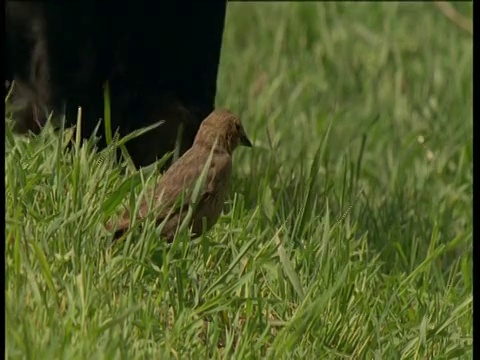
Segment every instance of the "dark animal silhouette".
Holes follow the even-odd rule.
[[[6,67],[6,80],[14,80],[11,107],[14,112],[15,130],[20,133],[30,132],[38,133],[46,121],[47,116],[52,110],[57,122],[65,113],[68,126],[75,123],[78,105],[82,107],[83,121],[82,126],[83,136],[88,137],[103,116],[103,92],[105,81],[109,82],[112,114],[113,130],[118,128],[122,135],[164,119],[165,124],[126,145],[137,166],[147,165],[173,149],[180,128],[181,154],[190,147],[201,122],[213,109],[216,92],[216,82],[225,15],[226,1],[209,2],[181,1],[154,2],[148,1],[107,1],[47,2],[6,1],[7,62]]]

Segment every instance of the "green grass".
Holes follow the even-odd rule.
[[[182,233],[171,247],[157,239],[152,220],[114,247],[101,222],[121,208],[120,201],[134,207],[144,182],[153,183],[158,172],[125,173],[114,164],[112,148],[96,153],[91,141],[66,150],[67,140],[73,136],[71,129],[56,137],[49,128],[36,139],[16,138],[6,128],[6,225],[5,274],[6,356],[11,359],[260,359],[467,359],[472,357],[472,95],[473,37],[456,26],[431,3],[229,3],[219,77],[217,103],[240,114],[256,148],[238,150],[234,159],[235,171],[228,208],[212,231],[192,243]],[[472,19],[472,4],[454,4],[467,17]]]

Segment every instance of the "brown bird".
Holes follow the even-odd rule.
[[[148,197],[154,196],[153,209],[157,208],[156,215],[156,222],[157,226],[167,218],[160,235],[168,242],[172,242],[177,229],[187,215],[189,205],[194,206],[189,225],[192,227],[192,237],[198,237],[205,231],[209,230],[217,221],[221,213],[227,193],[232,167],[232,153],[240,145],[252,147],[239,118],[226,109],[216,109],[207,118],[203,120],[197,133],[192,147],[170,167],[162,177],[154,190],[148,192]],[[117,224],[108,223],[106,226],[108,230],[115,230],[115,238],[122,236],[130,227],[130,215],[127,210]],[[203,186],[197,194],[196,200],[192,195],[205,167],[206,171]],[[147,214],[149,201],[144,198],[140,208],[138,218],[143,219]]]

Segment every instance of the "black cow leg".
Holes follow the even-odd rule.
[[[6,9],[7,51],[7,70],[21,86],[15,97],[17,103],[28,104],[16,116],[19,132],[26,129],[38,131],[45,121],[30,114],[43,114],[53,110],[58,119],[65,108],[68,125],[75,124],[78,105],[83,108],[83,136],[89,136],[103,115],[103,88],[105,81],[109,81],[112,112],[112,126],[123,134],[165,119],[164,125],[127,145],[136,166],[147,165],[173,149],[180,124],[182,129],[180,154],[184,152],[191,144],[201,121],[213,110],[216,90],[216,82],[225,14],[226,2],[199,3],[192,1],[178,2],[118,1],[113,2],[7,2]]]

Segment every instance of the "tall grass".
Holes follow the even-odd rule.
[[[472,37],[447,19],[432,3],[229,3],[219,77],[217,104],[240,114],[255,147],[236,152],[231,196],[223,216],[209,233],[193,242],[182,232],[172,247],[159,240],[151,219],[116,245],[101,224],[124,206],[136,207],[141,192],[156,180],[159,171],[131,172],[126,161],[116,165],[111,147],[98,152],[93,139],[82,144],[71,128],[56,134],[49,128],[36,138],[16,138],[6,126],[5,180],[6,184],[5,274],[6,356],[10,358],[77,358],[246,359],[259,358],[441,359],[472,358],[472,333]],[[457,9],[471,18],[471,4],[454,4]],[[66,143],[77,141],[69,151]]]

